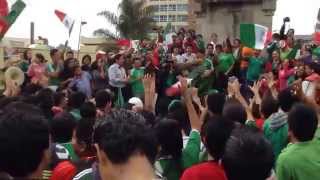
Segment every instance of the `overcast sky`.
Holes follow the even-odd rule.
[[[22,0],[28,5],[16,22],[5,36],[12,37],[20,37],[28,38],[30,35],[30,20],[35,22],[35,36],[42,36],[48,38],[51,45],[57,45],[65,42],[68,38],[68,34],[67,30],[54,14],[54,10],[57,9],[67,13],[71,17],[77,20],[70,40],[70,44],[73,48],[77,48],[79,29],[81,19],[89,23],[82,28],[82,36],[92,37],[93,31],[99,28],[110,28],[110,24],[107,24],[105,19],[96,15],[99,12],[105,9],[115,12],[117,12],[118,5],[121,0]],[[288,16],[291,18],[291,27],[296,29],[296,34],[309,34],[313,33],[316,21],[317,14],[320,7],[320,0],[278,0],[277,6],[277,10],[274,17],[273,25],[273,29],[279,30],[283,17]],[[17,0],[8,0],[10,4],[11,4]]]

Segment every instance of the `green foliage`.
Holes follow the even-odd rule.
[[[119,6],[120,14],[119,16],[111,12],[106,10],[99,13],[98,12],[98,16],[102,16],[106,18],[107,21],[115,27],[117,33],[112,33],[109,29],[99,29],[94,32],[94,35],[103,36],[108,38],[117,39],[121,38],[139,40],[143,39],[148,38],[148,33],[154,26],[154,22],[152,16],[153,11],[152,7],[145,7],[144,4],[146,2],[142,1],[122,0]]]

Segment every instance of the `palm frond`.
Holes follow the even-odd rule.
[[[119,38],[117,34],[113,33],[107,29],[98,29],[96,30],[92,33],[96,36],[102,36],[113,39],[117,39]]]
[[[103,11],[101,12],[100,12],[96,15],[100,16],[104,16],[107,20],[109,22],[113,25],[115,25],[115,26],[119,24],[119,19],[117,15],[116,14],[109,11]]]
[[[148,7],[144,7],[144,0],[140,2],[129,0],[122,0],[119,6],[120,13],[118,17],[115,14],[108,11],[104,11],[97,14],[100,16],[104,16],[111,24],[115,26],[118,36],[113,37],[119,37],[129,39],[133,39],[140,40],[148,37],[148,33],[154,25],[154,21],[152,17],[153,9]],[[111,32],[105,32],[105,29],[101,29],[96,31],[95,30],[95,34],[110,36]]]

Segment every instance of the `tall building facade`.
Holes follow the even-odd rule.
[[[161,27],[166,27],[167,23],[171,23],[173,29],[178,29],[182,27],[188,28],[189,26],[189,16],[190,18],[189,12],[190,14],[189,7],[189,1],[191,0],[146,0],[146,6],[152,6],[154,10],[153,18],[156,24],[156,26]]]

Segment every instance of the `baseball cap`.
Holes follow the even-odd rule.
[[[137,97],[131,97],[133,98],[129,99],[128,103],[132,104],[137,107],[139,108],[143,108],[143,103],[141,99]]]

